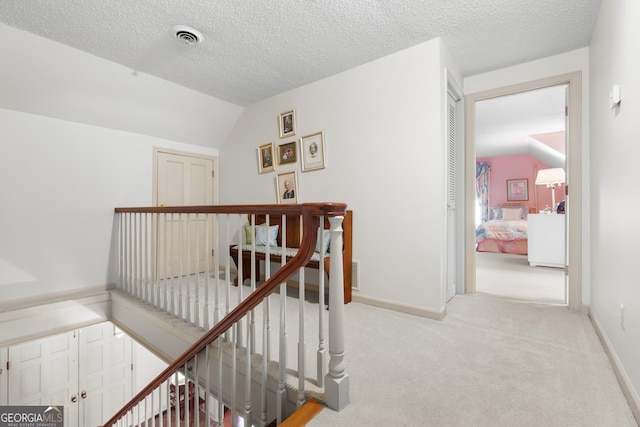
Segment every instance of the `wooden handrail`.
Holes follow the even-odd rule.
[[[161,207],[115,208],[115,213],[181,213],[240,214],[301,215],[303,219],[303,237],[299,248],[295,256],[244,300],[145,387],[103,425],[108,426],[114,425],[117,421],[125,415],[154,390],[160,386],[191,359],[215,340],[257,306],[268,296],[275,291],[280,284],[308,263],[315,249],[317,237],[316,231],[319,226],[319,215],[342,216],[346,214],[346,204],[336,203],[306,203],[295,205],[231,205],[209,206]]]
[[[115,213],[164,213],[217,214],[258,214],[281,215],[299,215],[305,210],[309,210],[314,215],[345,216],[347,205],[342,203],[318,203],[290,204],[286,205],[276,204],[234,205],[213,205],[191,206],[171,206],[149,207],[126,207],[115,208]]]

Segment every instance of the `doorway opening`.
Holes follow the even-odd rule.
[[[476,190],[475,216],[476,236],[476,291],[499,296],[552,304],[566,304],[566,284],[564,268],[566,264],[566,224],[564,211],[557,206],[564,207],[564,175],[566,170],[566,84],[484,99],[475,103],[475,136]],[[563,177],[550,188],[541,184],[545,174],[554,171],[560,172]]]
[[[566,125],[566,136],[565,185],[563,189],[572,189],[564,192],[565,212],[565,266],[564,270],[566,285],[566,302],[570,309],[578,311],[582,308],[581,275],[582,268],[581,249],[581,107],[581,72],[576,72],[467,95],[465,101],[466,112],[465,163],[465,292],[474,294],[477,290],[476,273],[476,185],[475,173],[476,167],[476,102],[556,86],[566,86],[567,100],[565,115]],[[518,176],[504,179],[504,192],[512,191],[512,199],[523,199],[529,196],[525,191],[530,192],[533,198],[540,195],[544,188],[536,189],[535,178],[530,178],[534,183],[525,182]],[[534,199],[532,211],[540,215],[541,206],[537,206]],[[521,203],[525,200],[506,200],[510,202]],[[507,184],[513,185],[509,190]]]

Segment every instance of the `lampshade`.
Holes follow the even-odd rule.
[[[539,170],[536,178],[535,185],[543,185],[552,186],[556,184],[560,184],[565,183],[565,172],[563,168],[552,168],[546,169]]]

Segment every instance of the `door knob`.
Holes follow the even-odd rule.
[[[87,394],[86,391],[87,390],[83,390],[81,393],[81,397],[84,399],[86,399]]]
[[[72,396],[71,397],[71,402],[76,403],[77,401],[77,397],[78,396],[74,395]]]

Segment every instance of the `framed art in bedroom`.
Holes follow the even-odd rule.
[[[275,170],[274,155],[274,144],[271,142],[260,146],[258,150],[259,162],[259,172],[262,173],[270,172]]]
[[[296,204],[298,199],[298,193],[296,171],[292,171],[286,173],[278,174],[276,178],[276,182],[278,199],[278,204]]]
[[[303,136],[300,141],[302,157],[302,171],[308,171],[326,168],[325,167],[325,154],[323,132],[319,132],[309,135]]]
[[[281,139],[296,135],[295,126],[295,110],[290,110],[280,114],[279,117],[279,136]]]
[[[512,179],[507,181],[507,201],[528,201],[528,179]]]

